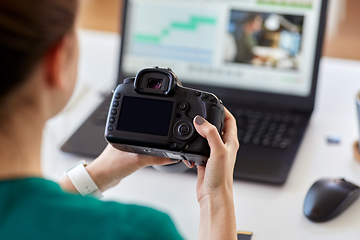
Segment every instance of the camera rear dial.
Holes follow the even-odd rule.
[[[177,121],[174,125],[173,129],[173,133],[176,139],[180,140],[181,141],[188,141],[192,139],[194,137],[195,133],[195,129],[193,125],[189,120],[184,119]]]

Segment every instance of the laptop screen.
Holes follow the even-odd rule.
[[[210,86],[282,94],[303,97],[309,96],[312,83],[322,1],[316,0],[289,0],[283,1],[271,0],[137,0],[129,0],[127,5],[126,26],[126,32],[123,44],[121,71],[129,76],[133,76],[142,68],[155,66],[172,68],[182,82]]]

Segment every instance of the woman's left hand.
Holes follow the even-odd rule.
[[[124,178],[138,170],[145,167],[155,165],[165,165],[174,163],[170,159],[166,158],[156,157],[125,152],[116,149],[109,144],[108,145],[98,158],[97,158],[90,164],[86,168],[88,172],[96,184],[102,192],[116,185]],[[69,179],[67,177],[60,182],[63,189],[72,191],[76,191]]]

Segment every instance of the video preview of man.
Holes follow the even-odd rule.
[[[297,70],[299,67],[299,60],[301,53],[302,36],[304,20],[304,16],[286,15],[271,13],[249,12],[236,10],[232,10],[229,23],[228,38],[225,51],[225,61],[234,63],[249,64],[257,66],[265,66],[277,68]]]

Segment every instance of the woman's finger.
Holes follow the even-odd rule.
[[[230,145],[235,146],[235,147],[239,145],[238,139],[237,126],[236,121],[232,114],[225,108],[225,118],[223,131],[224,133],[222,136],[223,139],[225,143],[229,143]]]
[[[152,156],[147,155],[143,155],[139,154],[138,156],[139,160],[145,164],[146,166],[157,165],[163,165],[174,164],[180,161],[181,160],[174,160],[167,158]]]
[[[212,151],[219,152],[223,152],[225,147],[220,135],[218,132],[217,128],[213,125],[211,124],[203,118],[197,115],[194,119],[194,125],[197,131],[202,137],[206,138],[210,147]]]
[[[182,160],[185,165],[190,168],[193,168],[195,165],[195,163],[191,161],[186,160]]]

